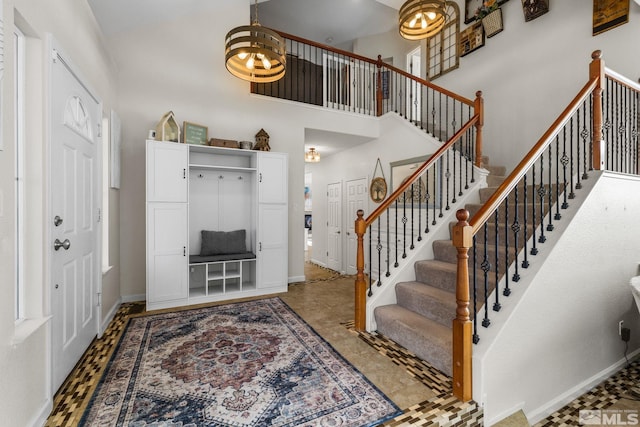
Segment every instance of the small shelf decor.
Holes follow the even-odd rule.
[[[180,128],[176,120],[173,112],[169,111],[162,116],[156,127],[155,139],[160,141],[180,142]]]
[[[485,0],[482,4],[476,11],[475,14],[476,19],[481,20],[482,24],[484,28],[485,36],[489,38],[497,34],[503,30],[503,26],[502,11],[497,0]]]

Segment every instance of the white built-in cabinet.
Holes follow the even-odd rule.
[[[147,306],[149,310],[287,291],[288,227],[288,159],[286,154],[173,143],[147,140],[146,144],[147,286]],[[246,230],[246,253],[236,256],[232,254],[216,259],[200,257],[202,230],[219,231]]]

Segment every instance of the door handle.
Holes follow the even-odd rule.
[[[69,239],[66,239],[62,242],[61,243],[59,239],[56,239],[54,242],[54,250],[58,251],[61,247],[66,250],[68,250],[70,247],[70,243]]]

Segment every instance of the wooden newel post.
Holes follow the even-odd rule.
[[[377,69],[377,73],[376,96],[376,115],[380,117],[383,113],[382,105],[383,99],[382,76],[382,67],[383,63],[381,55],[378,55],[377,64],[376,62]]]
[[[475,165],[482,168],[482,160],[483,130],[482,132],[484,121],[484,102],[482,96],[482,91],[476,91],[476,98],[474,102],[474,114],[480,117],[475,125],[476,129],[476,152]]]
[[[453,228],[453,244],[457,250],[456,316],[453,323],[453,395],[462,401],[468,401],[472,399],[472,325],[469,313],[469,299],[470,301],[468,262],[468,251],[472,246],[473,242],[472,227],[468,224],[469,212],[463,209],[456,211],[457,224]]]
[[[605,167],[604,163],[606,150],[605,143],[603,136],[603,119],[602,98],[603,88],[605,84],[605,64],[601,57],[601,51],[597,50],[592,53],[592,61],[589,68],[589,75],[590,79],[596,78],[598,83],[593,92],[593,115],[592,146],[593,158],[592,156],[593,169],[602,171]]]
[[[355,330],[362,331],[366,329],[366,284],[364,274],[364,235],[366,232],[366,223],[363,217],[365,213],[361,209],[357,211],[357,218],[355,221],[355,232],[357,236],[357,248],[356,267],[357,271],[355,283]]]

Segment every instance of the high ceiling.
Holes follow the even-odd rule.
[[[351,49],[354,39],[370,35],[384,33],[397,28],[397,11],[405,0],[259,0],[258,8],[259,20],[262,25],[324,44],[347,50]],[[171,20],[178,16],[186,16],[215,9],[217,0],[87,0],[106,37],[129,31],[141,26],[154,25]],[[312,146],[317,148],[325,155],[333,154],[345,148],[363,143],[366,139],[352,135],[345,135],[308,129],[306,135],[305,148]],[[247,9],[247,24],[254,18],[254,6],[251,0],[251,7]]]
[[[262,25],[318,42],[348,49],[355,38],[387,32],[393,29],[397,24],[397,11],[403,0],[260,0],[258,6],[259,20]],[[215,9],[216,0],[88,0],[99,24],[107,37],[130,30],[138,26],[156,24],[173,18]],[[248,10],[247,24],[254,18],[254,9],[253,2]]]

